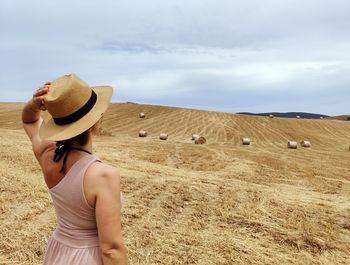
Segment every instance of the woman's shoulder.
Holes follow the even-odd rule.
[[[96,172],[94,173],[99,173],[103,175],[118,174],[119,174],[119,169],[115,166],[109,164],[101,161],[99,160],[97,160],[95,161],[100,163],[93,163],[90,168],[92,168],[90,169]]]
[[[86,173],[86,177],[90,179],[92,181],[96,183],[97,182],[111,182],[120,181],[120,172],[118,168],[103,162],[101,163],[93,163],[88,169]]]
[[[108,194],[115,194],[120,192],[120,174],[118,168],[104,163],[93,163],[88,169],[85,174],[84,181],[84,188],[85,194],[89,203],[93,207],[95,207],[96,198],[102,195],[104,196],[108,196]]]

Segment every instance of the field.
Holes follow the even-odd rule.
[[[113,103],[104,117],[102,134],[94,139],[94,152],[102,160],[119,168],[122,175],[122,189],[126,200],[122,210],[123,232],[128,251],[129,264],[350,264],[350,122],[337,120],[314,120],[256,117],[215,112],[128,103]],[[47,240],[55,227],[54,210],[39,168],[32,154],[30,143],[21,127],[20,116],[22,103],[0,103],[0,264],[41,264]],[[287,149],[287,140],[311,140],[312,148]],[[206,137],[208,143],[196,146],[190,139],[194,132]],[[240,139],[245,136],[250,137],[252,141],[251,146],[243,146]],[[150,135],[146,138],[138,138],[139,129],[145,129]],[[168,141],[160,141],[158,137],[161,131],[169,134]],[[138,117],[139,112],[145,112],[146,118],[142,119]]]

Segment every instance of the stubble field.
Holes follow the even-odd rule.
[[[94,153],[102,160],[119,168],[122,176],[122,188],[125,198],[122,214],[123,233],[128,250],[129,264],[350,264],[350,122],[333,120],[314,120],[256,117],[214,112],[127,103],[113,103],[104,117],[102,134],[94,138]],[[23,103],[0,103],[0,264],[41,264],[47,240],[56,226],[54,210],[38,164],[32,154],[30,143],[21,127],[20,116]],[[293,150],[287,148],[287,140],[310,140],[313,147]],[[190,139],[194,132],[206,137],[208,143],[196,146]],[[252,140],[251,146],[243,146],[240,139],[246,136]],[[169,134],[168,141],[162,141],[158,138],[161,131]],[[138,138],[139,129],[147,130],[149,137]],[[143,120],[138,117],[139,111],[147,115]]]

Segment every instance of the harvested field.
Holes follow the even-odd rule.
[[[126,200],[122,211],[123,233],[128,250],[129,264],[293,264],[349,264],[350,248],[350,122],[326,119],[322,120],[272,118],[262,117],[128,103],[114,103],[103,118],[103,135],[95,138],[94,151],[100,159],[119,168],[122,176],[122,189]],[[41,264],[47,240],[56,224],[53,206],[39,168],[32,153],[30,143],[21,127],[20,115],[23,104],[15,103],[0,103],[0,264]],[[287,149],[286,144],[290,138],[298,142],[307,139],[312,143],[312,148]],[[206,137],[207,143],[203,145],[195,145],[190,137],[194,131]],[[247,134],[255,143],[248,148],[242,145],[242,140]],[[170,136],[167,141],[159,141],[160,132],[167,132]],[[148,137],[138,137],[139,130],[147,130]],[[139,112],[147,112],[147,119],[139,119]]]

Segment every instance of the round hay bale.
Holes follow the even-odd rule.
[[[195,144],[205,144],[206,142],[206,138],[202,136],[199,136],[199,137],[195,139]]]
[[[274,115],[270,114],[269,117],[270,118],[274,118]]]
[[[141,118],[145,118],[145,114],[142,112],[140,113],[139,114],[140,119]]]
[[[192,136],[192,140],[195,140],[201,136],[197,134],[193,134]]]
[[[288,141],[288,148],[295,149],[297,149],[297,142],[295,141]]]
[[[160,137],[159,135],[160,139],[161,140],[167,140],[168,136],[168,134],[164,133],[160,133]]]
[[[147,132],[144,130],[140,130],[139,133],[139,137],[147,137]]]
[[[298,115],[298,116],[295,117],[298,119],[302,118]]]
[[[321,119],[323,119],[322,115],[320,118]]]
[[[245,145],[250,145],[250,141],[251,142],[250,138],[244,137],[242,140],[242,144]]]
[[[310,141],[304,140],[302,141],[301,142],[301,146],[304,147],[311,147],[311,145]]]

